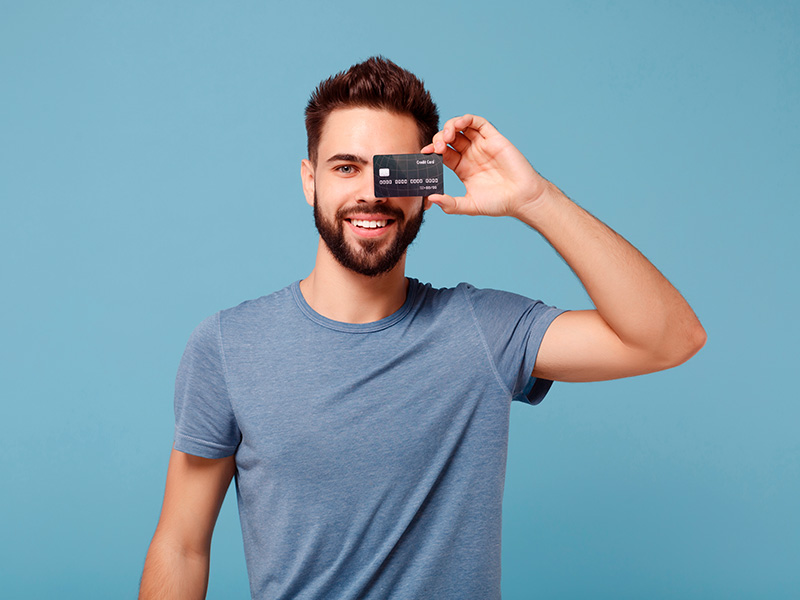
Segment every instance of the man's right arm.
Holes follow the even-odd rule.
[[[168,470],[165,494],[160,518],[146,557],[138,600],[194,599],[203,600],[206,594],[208,579],[211,538],[218,514],[236,468],[234,456],[217,459],[203,458],[172,449]]]

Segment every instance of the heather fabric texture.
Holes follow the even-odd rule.
[[[304,300],[297,282],[275,293],[220,312],[203,321],[191,335],[175,383],[175,449],[211,459],[235,454],[237,496],[252,597],[258,599],[500,599],[501,514],[511,399],[538,404],[552,382],[530,378],[542,336],[560,310],[518,295],[461,284],[455,288],[437,289],[410,278],[406,303],[395,313],[375,323],[351,324],[333,321],[315,312]]]

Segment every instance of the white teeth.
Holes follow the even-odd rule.
[[[377,221],[371,220],[360,220],[352,219],[351,221],[353,225],[364,228],[374,228],[385,227],[389,221],[386,220],[381,220]]]

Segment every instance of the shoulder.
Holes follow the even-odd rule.
[[[205,318],[195,327],[190,337],[190,344],[203,346],[216,344],[223,338],[227,339],[241,332],[263,327],[272,322],[279,323],[287,318],[295,304],[292,291],[292,284],[282,289],[261,297],[244,301],[235,306],[221,310]]]
[[[478,295],[508,294],[508,292],[492,289],[487,289],[478,288],[470,283],[466,282],[462,282],[453,287],[436,287],[429,283],[423,283],[410,277],[409,279],[413,288],[416,288],[416,293],[428,300],[448,300],[454,297],[462,298]]]
[[[429,283],[422,283],[415,279],[410,278],[410,283],[409,294],[414,294],[413,302],[419,312],[440,314],[451,309],[459,310],[463,311],[467,302],[467,298],[462,287],[470,284],[461,283],[454,287],[436,287]]]
[[[458,285],[456,289],[474,310],[481,312],[495,312],[522,311],[541,306],[547,306],[540,300],[535,299],[513,292],[489,288],[479,288],[469,283],[463,282]]]
[[[295,304],[292,287],[295,283],[282,289],[267,295],[244,301],[235,306],[217,312],[220,327],[226,329],[234,327],[251,325],[255,322],[262,322],[266,319],[281,319]]]
[[[489,288],[480,288],[468,282],[462,282],[453,287],[438,288],[429,283],[422,283],[415,279],[409,279],[416,288],[416,292],[424,302],[435,303],[454,301],[465,301],[471,304],[480,303],[487,304],[520,303],[524,304],[537,303],[541,302],[513,292]]]
[[[437,288],[429,284],[423,284],[413,280],[417,287],[417,300],[421,309],[427,311],[441,312],[450,309],[470,312],[472,316],[480,321],[497,318],[505,320],[527,314],[538,315],[551,309],[558,310],[539,300],[530,298],[520,294],[491,288],[480,288],[468,282],[462,282],[452,288]]]

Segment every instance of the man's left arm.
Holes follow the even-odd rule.
[[[669,368],[685,362],[705,344],[706,334],[694,312],[674,286],[630,243],[568,198],[554,185],[539,175],[521,153],[485,119],[470,114],[449,120],[424,151],[442,153],[444,163],[456,173],[466,187],[466,196],[433,195],[428,198],[428,205],[437,204],[447,213],[515,217],[538,231],[560,254],[582,282],[596,309],[563,313],[549,326],[539,350],[533,376],[558,381],[596,381],[637,375]]]

